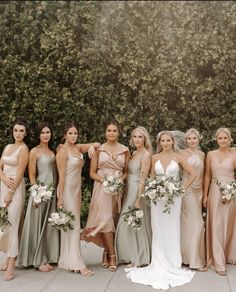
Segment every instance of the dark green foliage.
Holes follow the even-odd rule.
[[[27,118],[32,128],[40,121],[47,120],[54,126],[55,147],[60,142],[64,125],[72,119],[79,124],[81,132],[80,142],[99,141],[103,142],[103,123],[110,117],[114,117],[120,121],[123,126],[123,134],[120,140],[127,145],[130,132],[137,125],[145,126],[150,131],[154,143],[157,132],[164,129],[177,130],[185,130],[194,125],[203,135],[202,145],[204,152],[215,147],[212,136],[216,129],[221,126],[230,127],[236,139],[236,4],[232,1],[48,1],[1,1],[0,6],[0,34],[1,38],[0,57],[0,151],[11,139],[11,122],[17,116],[22,115]],[[88,177],[87,166],[83,174]]]

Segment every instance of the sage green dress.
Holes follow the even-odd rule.
[[[22,234],[19,255],[17,261],[17,266],[22,267],[27,267],[31,266],[38,267],[43,264],[50,263],[57,263],[59,256],[59,233],[57,229],[48,225],[48,218],[52,212],[54,212],[56,208],[56,192],[54,192],[51,202],[42,202],[39,207],[35,208],[32,204],[32,199],[30,196],[28,203]],[[41,153],[37,161],[37,181],[43,182],[47,185],[52,185],[56,190],[57,174],[55,156]]]
[[[117,227],[115,236],[115,240],[117,259],[117,263],[131,263],[137,266],[145,265],[150,263],[151,255],[151,234],[150,213],[150,209],[145,203],[142,198],[142,208],[144,212],[143,222],[140,230],[134,232],[127,224],[124,220],[124,216],[122,214],[128,210],[128,206],[134,207],[137,196],[139,189],[140,174],[141,166],[140,160],[131,159],[128,166],[127,189],[126,195],[123,204],[120,218]]]

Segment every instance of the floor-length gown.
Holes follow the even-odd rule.
[[[128,226],[124,219],[123,213],[127,211],[129,206],[133,208],[138,195],[140,179],[141,161],[142,156],[139,160],[133,159],[130,160],[128,165],[127,192],[123,204],[120,218],[117,226],[115,238],[117,259],[117,263],[131,263],[135,265],[135,266],[139,266],[150,263],[151,255],[151,236],[150,213],[150,209],[142,199],[142,208],[144,212],[143,222],[140,230],[136,232],[132,231],[131,227]]]
[[[182,261],[180,247],[180,222],[181,202],[181,198],[176,198],[174,205],[171,206],[171,214],[163,213],[165,202],[160,200],[156,205],[152,204],[151,209],[152,242],[152,255],[151,264],[144,268],[139,268],[131,270],[126,276],[131,279],[132,282],[151,286],[156,289],[161,289],[165,290],[171,287],[179,286],[184,284],[190,282],[195,273],[181,268]],[[171,160],[165,172],[159,159],[155,164],[155,171],[157,175],[163,174],[178,177],[179,173],[179,168],[178,163],[173,160]]]
[[[58,264],[59,267],[68,270],[74,270],[78,271],[86,267],[86,266],[81,255],[80,238],[80,219],[81,197],[81,173],[84,163],[82,154],[78,157],[68,153],[68,158],[66,166],[65,177],[65,183],[64,187],[63,196],[64,208],[73,213],[75,217],[75,221],[73,223],[74,229],[66,232],[62,231],[61,233],[61,237],[60,256]]]
[[[88,217],[85,230],[91,230],[95,229],[98,230],[96,236],[91,236],[88,240],[104,248],[104,245],[102,233],[115,232],[115,220],[120,212],[121,210],[121,195],[115,196],[109,193],[105,193],[102,183],[94,180],[94,185],[92,197],[90,205]],[[122,149],[118,152],[116,154],[112,154],[104,148],[104,144],[98,149],[99,153],[98,164],[98,175],[102,177],[113,175],[118,177],[122,177],[125,164],[125,154],[128,150],[127,146],[122,145]],[[118,210],[114,208],[115,202],[117,202],[118,206]]]
[[[218,271],[225,271],[227,263],[236,263],[236,201],[232,201],[229,203],[222,204],[221,195],[217,186],[214,178],[217,178],[220,182],[225,183],[230,182],[234,180],[234,158],[227,158],[221,161],[215,157],[212,157],[211,166],[212,178],[209,192],[207,208],[207,224],[206,228],[207,250],[207,266],[214,268]]]
[[[14,193],[12,201],[8,207],[8,218],[11,225],[5,228],[4,231],[0,231],[0,251],[5,253],[7,257],[16,257],[18,254],[18,247],[19,241],[18,234],[20,221],[23,214],[25,193],[25,183],[23,177],[20,183]],[[26,146],[20,146],[15,152],[10,155],[5,155],[4,152],[2,156],[3,168],[3,172],[7,177],[16,178],[18,169],[18,163],[19,151],[21,148]],[[8,187],[1,180],[1,187],[0,198],[1,206],[3,206],[5,198],[9,191]]]
[[[48,218],[52,212],[55,212],[56,206],[56,192],[54,191],[52,199],[50,202],[42,202],[39,207],[35,208],[33,205],[32,197],[29,198],[22,234],[19,255],[17,261],[17,265],[26,267],[31,266],[38,267],[41,265],[48,263],[57,263],[59,256],[59,233],[57,229],[52,227],[48,224]],[[57,175],[55,159],[55,155],[40,154],[36,164],[37,174],[37,181],[42,182],[49,186],[56,187],[57,179]]]
[[[196,177],[194,181],[188,189],[187,194],[182,200],[181,221],[181,249],[182,259],[183,263],[189,265],[190,267],[195,269],[205,267],[205,253],[204,224],[202,214],[203,181],[204,165],[204,160],[197,154],[193,154],[188,158],[188,162],[192,167],[196,173]],[[187,180],[189,176],[184,171],[183,178],[183,183]]]

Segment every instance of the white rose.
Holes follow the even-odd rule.
[[[38,190],[38,194],[42,195],[41,194],[41,193],[45,193],[46,189],[46,187],[44,186],[39,186]]]
[[[33,200],[35,200],[33,201],[37,204],[40,204],[41,202],[41,197],[38,195],[36,195]]]
[[[108,182],[106,181],[104,181],[103,184],[104,187],[107,187],[108,186]]]
[[[113,186],[110,187],[110,192],[114,192],[115,191],[115,187]]]
[[[37,191],[36,190],[32,190],[31,193],[31,197],[33,198],[37,196]]]
[[[48,199],[50,199],[52,196],[52,191],[47,191],[45,194],[45,198]]]
[[[231,195],[229,194],[227,194],[226,197],[227,200],[230,200],[231,199]]]
[[[58,221],[60,217],[59,214],[60,213],[55,212],[51,214],[52,221],[54,221],[54,222]]]
[[[33,191],[38,189],[38,185],[36,184],[35,184],[31,186],[29,190],[29,191]]]
[[[143,216],[143,211],[142,210],[138,210],[137,212],[136,210],[136,217],[138,218],[142,218]]]
[[[156,193],[154,189],[153,191],[151,191],[148,195],[148,197],[152,200],[156,198]]]

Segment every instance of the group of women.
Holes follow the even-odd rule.
[[[157,152],[152,156],[152,146],[148,131],[143,127],[137,127],[131,134],[131,145],[135,149],[130,156],[129,148],[117,142],[120,132],[118,121],[110,120],[105,127],[106,142],[102,145],[97,142],[86,144],[77,144],[79,134],[77,126],[72,123],[65,127],[63,142],[58,147],[55,154],[51,147],[52,137],[52,129],[48,123],[40,123],[36,129],[37,144],[28,155],[28,149],[24,141],[28,131],[27,122],[18,118],[13,125],[14,143],[6,146],[2,154],[0,165],[1,193],[1,206],[5,205],[8,209],[10,225],[0,233],[0,251],[6,252],[6,260],[2,268],[5,280],[14,279],[14,266],[23,267],[33,266],[44,272],[51,271],[56,263],[63,269],[79,272],[85,276],[92,276],[93,272],[85,265],[80,249],[80,240],[95,243],[104,249],[101,266],[115,272],[118,264],[124,263],[127,276],[133,282],[151,286],[157,289],[166,289],[190,282],[195,272],[191,270],[205,271],[207,267],[212,267],[220,275],[226,275],[226,263],[236,264],[236,202],[232,200],[224,204],[221,199],[221,194],[214,178],[224,183],[233,181],[236,164],[236,151],[230,147],[232,140],[230,131],[226,128],[219,128],[216,132],[217,149],[208,153],[206,159],[199,147],[200,133],[192,128],[185,133],[186,150],[179,150],[175,131],[162,131],[157,135]],[[148,207],[144,201],[143,195],[146,179],[149,175],[153,178],[161,174],[182,178],[182,185],[186,192],[184,198],[175,198],[170,214],[163,212],[166,203],[161,201]],[[56,191],[50,203],[44,201],[38,207],[29,199],[23,225],[22,220],[25,190],[23,177],[28,162],[29,183],[34,184],[38,181],[53,185]],[[83,155],[87,151],[91,159],[90,168],[90,175],[94,182],[93,190],[86,227],[80,232],[81,182],[81,172],[83,165]],[[49,216],[57,206],[64,207],[75,215],[74,229],[67,232],[61,232],[60,241],[58,230],[47,225]],[[123,215],[130,207],[140,208],[144,211],[143,223],[139,231],[133,232],[124,220]],[[120,177],[126,184],[123,195],[112,195],[104,191],[103,182],[106,175],[114,175]],[[202,214],[202,205],[207,208],[206,233]],[[183,264],[189,266],[189,269],[181,268]]]

